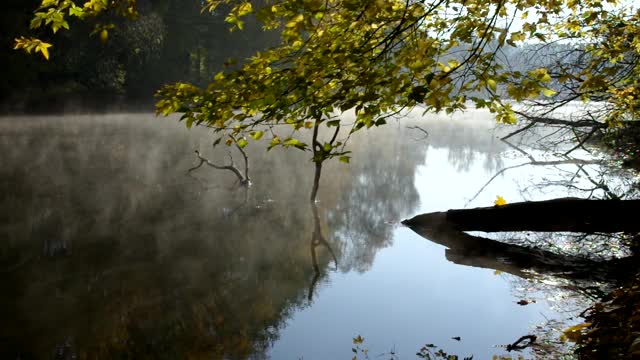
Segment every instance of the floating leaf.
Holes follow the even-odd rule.
[[[564,330],[563,331],[563,335],[561,335],[560,340],[563,341],[567,341],[576,342],[579,338],[582,333],[582,330],[592,325],[589,321],[584,323],[578,324],[570,327]]]
[[[498,195],[495,200],[494,203],[495,206],[503,206],[507,204],[506,200],[501,196]]]

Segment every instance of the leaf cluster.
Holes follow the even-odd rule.
[[[504,0],[492,2],[439,0],[431,2],[421,1],[307,0],[283,1],[256,8],[248,1],[227,0],[219,1],[209,0],[205,6],[206,11],[229,10],[226,19],[232,30],[242,30],[244,18],[253,14],[267,29],[278,29],[281,33],[281,45],[253,55],[238,71],[217,73],[205,89],[184,83],[168,85],[158,91],[157,112],[165,115],[181,111],[188,127],[194,124],[208,126],[220,131],[232,131],[234,136],[263,126],[271,135],[270,147],[281,145],[307,149],[307,145],[293,136],[283,142],[273,130],[273,126],[288,125],[295,132],[304,128],[342,125],[337,115],[348,110],[354,111],[356,118],[350,126],[350,132],[385,124],[388,117],[418,105],[429,111],[444,111],[448,113],[466,108],[469,99],[480,107],[488,107],[497,114],[498,122],[515,123],[515,116],[509,104],[502,104],[497,85],[510,79],[494,61],[498,49],[488,45],[497,41],[507,42],[508,27],[499,25],[500,20],[510,20]],[[547,74],[542,70],[530,74],[525,93],[551,96],[554,92],[541,84],[549,81]],[[508,38],[513,42],[522,40],[525,35],[520,32]],[[468,94],[485,90],[485,98]],[[551,11],[559,12],[558,4],[554,3]],[[526,6],[517,1],[518,8]]]
[[[82,20],[94,18],[107,13],[111,13],[132,19],[139,17],[136,8],[136,0],[119,0],[115,1],[103,0],[90,0],[78,2],[71,0],[42,0],[39,6],[34,12],[34,16],[31,21],[29,27],[33,30],[44,28],[50,29],[54,35],[61,29],[69,30],[70,26],[68,22],[70,18],[76,18]],[[14,49],[23,49],[29,53],[34,49],[39,52],[48,60],[49,56],[48,48],[52,45],[34,37],[29,38],[21,37],[15,40]],[[113,24],[106,24],[97,23],[93,32],[99,35],[101,41],[107,41],[108,35],[108,30],[113,28]],[[48,45],[42,52],[42,44]]]

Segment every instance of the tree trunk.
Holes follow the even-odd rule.
[[[499,206],[468,209],[458,209],[450,210],[445,213],[446,222],[455,229],[461,231],[480,231],[491,232],[514,231],[530,231],[553,232],[557,231],[576,232],[604,232],[608,233],[621,232],[635,233],[640,231],[640,222],[637,214],[640,214],[640,200],[588,200],[572,198],[562,198],[545,201],[516,203]],[[431,213],[419,215],[411,219],[403,221],[404,225],[413,226],[427,225],[434,219],[434,215],[443,213]]]

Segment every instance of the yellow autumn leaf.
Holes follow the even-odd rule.
[[[49,52],[48,48],[52,47],[52,44],[47,43],[35,38],[29,38],[22,37],[14,39],[15,43],[14,44],[14,50],[21,49],[28,53],[34,52],[35,53],[40,52],[46,60],[49,60]]]
[[[551,76],[547,73],[545,72],[543,76],[541,77],[541,81],[547,83],[545,82],[550,82],[551,80]]]
[[[507,204],[506,200],[501,196],[498,195],[495,200],[494,203],[495,206],[502,206]]]
[[[40,51],[47,61],[48,59],[49,61],[49,53],[48,48],[52,46],[51,44],[46,43],[42,43],[37,46],[36,51]]]

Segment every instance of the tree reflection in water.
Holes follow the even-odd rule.
[[[327,241],[323,233],[321,226],[319,212],[317,204],[315,202],[311,202],[311,208],[313,215],[314,225],[310,245],[310,251],[314,275],[309,286],[308,297],[307,297],[310,302],[313,300],[313,296],[316,285],[322,274],[322,270],[318,263],[317,248],[321,246],[325,247],[331,256],[335,264],[335,270],[338,270],[338,260],[331,246]]]

